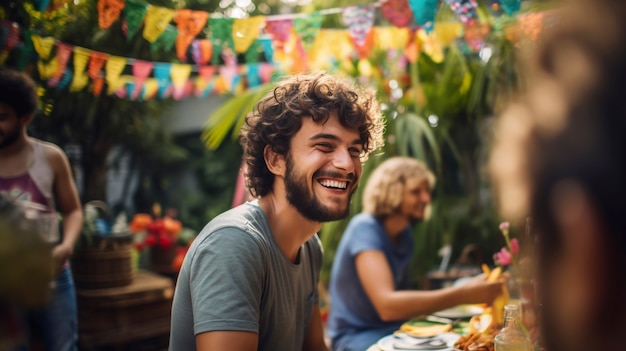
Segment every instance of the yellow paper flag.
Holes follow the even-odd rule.
[[[375,42],[378,48],[383,50],[396,49],[401,50],[405,48],[408,44],[409,38],[410,33],[408,28],[392,27],[376,27],[375,30]]]
[[[74,47],[73,61],[74,67],[74,73],[72,81],[69,89],[72,92],[76,92],[81,90],[85,88],[89,81],[89,78],[85,71],[85,69],[89,60],[89,50],[79,47]]]
[[[158,81],[156,78],[148,78],[144,83],[144,94],[143,99],[148,100],[155,96],[159,88]]]
[[[144,24],[143,37],[151,43],[154,43],[165,30],[173,18],[177,11],[172,9],[156,6],[148,6],[146,14],[144,20]]]
[[[452,44],[456,39],[462,35],[463,31],[463,27],[461,23],[449,22],[438,22],[434,27],[433,31],[435,36],[439,42],[442,46],[446,47]]]
[[[330,57],[332,57],[339,61],[349,57],[354,50],[353,46],[351,42],[349,32],[346,30],[326,29],[324,30],[320,30],[316,38],[308,52],[309,62],[311,69],[329,69],[331,62]]]
[[[435,32],[427,33],[424,29],[420,28],[417,33],[421,46],[423,52],[429,55],[434,62],[439,63],[443,62],[444,56],[443,49],[441,44],[437,38]]]
[[[170,76],[173,84],[176,89],[183,89],[185,86],[191,72],[192,66],[188,64],[178,64],[174,63],[171,65]]]
[[[120,79],[120,75],[126,66],[127,60],[126,58],[117,56],[109,56],[105,65],[105,77],[108,87],[107,94],[111,95],[122,86],[125,82]]]
[[[34,34],[31,37],[35,49],[40,58],[46,60],[50,57],[51,51],[55,44],[55,39],[52,37],[41,38],[39,35]]]
[[[58,67],[58,59],[59,58],[55,57],[53,59],[48,62],[45,62],[39,59],[38,64],[37,64],[40,76],[41,79],[46,80],[50,79],[56,74]]]
[[[243,53],[247,51],[250,46],[258,36],[261,28],[265,23],[265,16],[253,16],[249,18],[235,19],[232,26],[232,35],[235,47],[235,51],[238,53]]]

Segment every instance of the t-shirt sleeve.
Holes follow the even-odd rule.
[[[190,276],[190,287],[194,324],[194,331],[196,335],[203,332],[221,330],[258,332],[260,309],[263,287],[263,260],[260,248],[251,236],[240,229],[234,228],[222,228],[211,234],[199,245],[191,263]]]
[[[363,251],[374,250],[383,251],[383,245],[382,238],[379,232],[381,230],[377,223],[369,221],[363,220],[363,218],[357,218],[350,223],[344,234],[348,236],[347,248],[352,258]]]

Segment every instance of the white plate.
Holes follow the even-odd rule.
[[[443,333],[431,338],[413,338],[417,343],[420,340],[441,340],[445,342],[448,348],[431,349],[434,351],[454,351],[454,344],[460,337],[460,335],[453,333]],[[378,348],[384,351],[400,351],[409,350],[409,348],[395,348],[394,345],[401,344],[403,340],[394,335],[389,335],[380,339],[377,343]],[[423,349],[424,351],[428,351],[427,349]],[[409,338],[413,337],[407,336]]]
[[[482,314],[484,312],[484,308],[478,305],[460,305],[455,307],[443,310],[433,313],[434,316],[452,319],[461,319],[470,318],[474,316]]]

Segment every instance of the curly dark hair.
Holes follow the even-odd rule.
[[[25,73],[21,72],[5,67],[0,67],[0,102],[11,106],[15,111],[19,118],[33,114],[37,110],[38,106],[37,86],[33,79]]]
[[[336,112],[342,125],[351,129],[358,130],[363,147],[362,161],[366,160],[369,153],[383,145],[383,136],[384,126],[379,105],[373,93],[348,81],[324,72],[314,74],[289,76],[280,81],[275,88],[258,102],[253,112],[249,113],[240,134],[240,142],[244,150],[244,160],[247,166],[246,184],[251,194],[256,197],[266,195],[272,191],[274,176],[266,167],[264,156],[264,147],[269,144],[273,151],[282,155],[287,155],[290,149],[290,140],[301,128],[303,118],[312,118],[316,123],[323,124],[328,120],[332,113]]]

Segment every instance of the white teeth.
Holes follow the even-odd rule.
[[[320,182],[320,184],[326,187],[333,188],[347,189],[347,182],[338,181],[334,180],[324,180]]]

